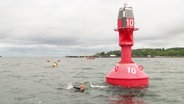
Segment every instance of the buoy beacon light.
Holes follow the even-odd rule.
[[[134,20],[133,11],[132,7],[127,7],[125,4],[124,7],[119,9],[118,24],[117,24],[118,26],[119,27],[114,30],[119,32],[119,44],[121,48],[121,60],[106,76],[106,82],[110,83],[109,84],[126,87],[130,88],[133,87],[148,87],[148,82],[149,78],[147,74],[144,73],[143,68],[145,68],[141,65],[138,65],[132,61],[132,52],[131,47],[132,47],[134,43],[133,36],[133,31],[139,30],[137,29],[139,28],[134,28]]]

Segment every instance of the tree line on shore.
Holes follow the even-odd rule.
[[[132,52],[132,56],[135,57],[160,57],[158,56],[163,57],[184,57],[184,48],[168,48],[170,49],[158,48],[155,49],[151,48],[145,48],[143,49],[133,49]],[[100,57],[111,57],[109,56],[116,57],[120,57],[121,55],[121,51],[119,50],[114,50],[116,51],[102,52],[97,53],[93,56]]]

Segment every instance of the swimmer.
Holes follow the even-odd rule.
[[[52,68],[56,68],[58,65],[58,63],[62,63],[60,62],[62,61],[58,60],[53,63],[51,65]],[[52,61],[49,60],[46,60],[48,63]]]
[[[85,88],[83,84],[81,84],[80,87],[74,87],[76,86],[72,87],[77,91],[84,92]]]
[[[81,84],[80,87],[76,87],[71,85],[73,84],[69,83],[67,89],[75,89],[76,92],[84,92],[85,91],[85,87],[84,84]]]
[[[56,68],[58,64],[55,62],[52,64],[53,69],[54,68]]]

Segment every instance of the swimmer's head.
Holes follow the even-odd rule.
[[[82,91],[82,93],[85,89],[85,87],[82,83],[80,86],[80,91]]]
[[[55,61],[52,65],[53,69],[54,68],[58,65],[57,64]]]
[[[57,62],[55,62],[52,64],[58,65]]]

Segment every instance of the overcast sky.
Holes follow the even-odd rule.
[[[125,1],[129,5],[127,6],[132,6],[134,11],[135,23],[135,27],[139,27],[139,30],[134,32],[134,37],[135,43],[132,49],[143,48],[163,48],[180,47],[184,47],[184,0],[0,0],[0,56],[54,56],[77,55],[90,55],[98,52],[114,50],[119,50],[120,48],[118,45],[118,32],[112,30],[117,27],[117,20],[119,8],[124,6]]]

